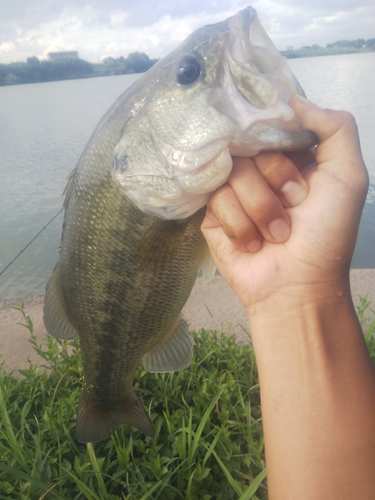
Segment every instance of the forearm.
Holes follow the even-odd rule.
[[[334,287],[324,296],[309,297],[301,292],[293,300],[289,297],[271,299],[268,304],[250,311],[250,322],[253,342],[259,370],[269,486],[271,499],[318,499],[375,499],[375,374],[351,300],[348,285],[339,289]]]

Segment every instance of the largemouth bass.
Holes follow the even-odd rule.
[[[232,156],[252,156],[263,150],[292,150],[310,147],[316,143],[316,137],[302,127],[287,103],[292,95],[305,93],[263,29],[254,10],[250,7],[223,22],[203,27],[193,33],[173,52],[158,62],[143,76],[121,95],[98,124],[68,182],[65,201],[65,214],[59,260],[47,285],[44,309],[44,321],[48,332],[59,338],[70,338],[79,335],[84,367],[83,390],[78,410],[76,431],[78,442],[95,442],[107,438],[123,423],[130,424],[149,436],[154,434],[153,426],[132,388],[134,372],[142,359],[146,370],[157,372],[175,371],[188,367],[193,354],[192,343],[181,311],[190,293],[199,268],[212,269],[208,252],[200,228],[210,194],[227,180],[232,168]]]

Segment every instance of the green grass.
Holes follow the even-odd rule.
[[[31,363],[27,369],[11,373],[0,372],[0,499],[90,499],[164,500],[175,499],[201,500],[216,499],[267,499],[267,491],[258,379],[254,355],[251,346],[236,345],[235,338],[214,332],[201,331],[193,334],[195,342],[195,355],[190,368],[174,374],[150,374],[139,368],[135,375],[135,392],[139,395],[155,426],[155,438],[147,438],[129,426],[121,426],[111,438],[101,443],[84,445],[75,441],[75,416],[81,389],[83,375],[78,341],[60,343],[47,336],[39,346],[36,340],[31,319],[24,313],[21,302],[19,309],[30,332],[30,341],[42,360],[39,367]],[[362,299],[358,315],[366,331],[365,337],[375,363],[375,319],[366,319],[368,311],[375,317],[366,300]]]

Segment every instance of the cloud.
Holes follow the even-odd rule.
[[[150,57],[161,57],[177,46],[187,35],[200,26],[221,21],[247,5],[247,0],[192,0],[185,2],[174,0],[155,2],[151,0],[63,0],[49,0],[45,2],[38,0],[2,0],[0,19],[0,62],[23,60],[30,56],[45,57],[50,50],[79,50],[80,57],[95,62],[107,56],[118,57],[136,51],[146,52]],[[256,0],[252,5],[257,9],[261,22],[279,50],[291,45],[297,47],[317,43],[322,45],[341,39],[371,38],[375,36],[375,6],[373,0],[341,0],[286,0],[282,1]]]
[[[254,3],[256,9],[264,27],[278,48],[283,50],[288,45],[299,47],[316,43],[324,46],[328,43],[343,39],[371,38],[375,36],[375,5],[373,0],[365,0],[360,3],[356,0],[297,0],[285,0],[281,3],[268,0],[261,0]]]

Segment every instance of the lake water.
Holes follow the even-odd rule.
[[[98,121],[111,104],[139,75],[119,76],[5,87],[0,88],[0,272],[50,220],[62,206],[62,193],[66,183],[66,178],[75,166],[84,147]],[[290,65],[311,100],[322,106],[337,109],[346,109],[354,114],[358,123],[364,158],[370,172],[371,185],[363,216],[352,268],[375,268],[375,53],[366,53],[290,60]],[[60,241],[62,218],[61,213],[0,278],[0,299],[43,294],[46,283],[57,259],[56,249]]]

